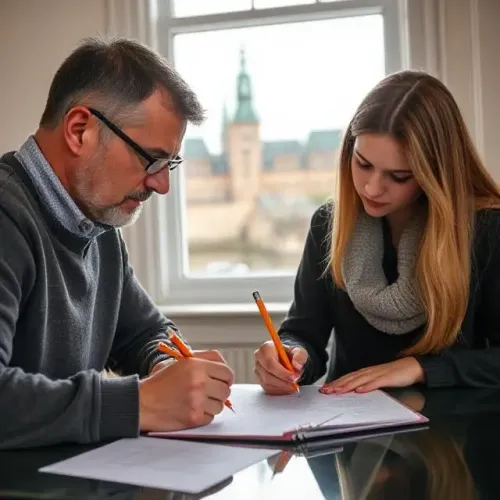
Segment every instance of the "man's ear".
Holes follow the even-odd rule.
[[[90,145],[93,149],[98,142],[99,138],[99,126],[88,109],[83,106],[75,106],[68,111],[63,120],[63,135],[69,150],[76,156],[83,155]]]

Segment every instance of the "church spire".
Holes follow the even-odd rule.
[[[251,80],[246,68],[246,55],[243,47],[240,54],[240,71],[237,80],[237,108],[234,120],[236,122],[254,123],[259,121],[257,116],[254,110],[252,96]]]

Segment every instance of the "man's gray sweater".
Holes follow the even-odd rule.
[[[134,276],[120,232],[112,227],[95,237],[80,237],[62,226],[40,198],[26,171],[11,153],[0,158],[0,449],[28,447],[67,442],[89,443],[121,437],[136,437],[139,431],[139,411],[138,382],[162,356],[156,350],[157,342],[167,340],[166,327],[170,324],[158,310]],[[115,378],[103,378],[101,372],[105,366],[119,369],[124,376]]]

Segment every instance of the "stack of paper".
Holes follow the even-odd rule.
[[[169,440],[141,437],[137,439],[123,439],[58,463],[39,469],[43,472],[136,485],[146,487],[178,491],[186,493],[199,493],[217,484],[241,470],[279,453],[279,451],[259,448],[236,448],[228,446],[175,440]]]
[[[226,410],[205,427],[172,432],[156,432],[149,435],[160,437],[179,437],[195,439],[290,442],[312,438],[341,435],[350,432],[380,429],[427,422],[426,418],[403,405],[381,390],[362,394],[354,393],[325,395],[320,393],[317,386],[302,387],[300,395],[274,396],[266,395],[258,385],[235,385],[231,392],[231,401],[236,413]]]

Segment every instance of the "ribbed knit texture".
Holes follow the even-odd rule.
[[[160,340],[166,341],[166,328],[169,323],[156,307],[134,276],[120,232],[112,227],[94,237],[78,236],[62,226],[45,202],[40,199],[28,175],[12,153],[0,158],[0,449],[28,447],[67,442],[89,443],[112,438],[137,436],[139,431],[138,379],[148,373],[152,365],[160,359],[156,346]],[[106,379],[100,374],[105,366],[120,370],[124,377]]]

